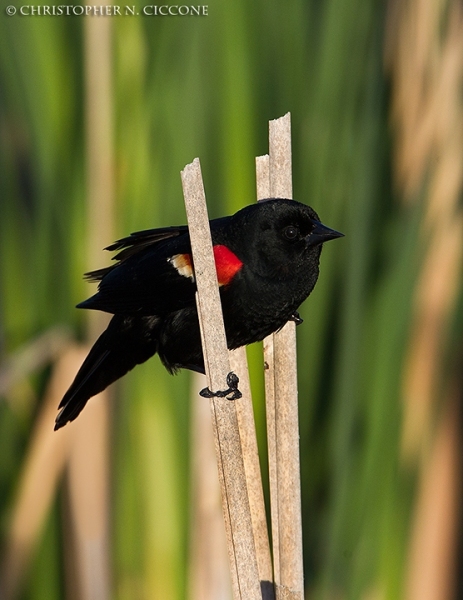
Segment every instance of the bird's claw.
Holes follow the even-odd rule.
[[[302,319],[297,311],[295,311],[291,316],[289,320],[289,321],[293,321],[296,325],[296,326],[301,324],[303,323],[303,319]]]
[[[242,397],[242,393],[238,390],[239,379],[237,375],[233,372],[227,374],[226,382],[229,387],[225,390],[219,390],[215,392],[211,391],[208,387],[205,388],[199,392],[200,396],[207,398],[217,397],[222,398],[227,397],[228,400],[234,400],[238,399]],[[227,395],[231,394],[231,396]]]

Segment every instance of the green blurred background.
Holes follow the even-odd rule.
[[[8,16],[3,0],[0,21],[0,513],[3,569],[5,599],[105,598],[82,592],[72,565],[72,488],[66,487],[67,445],[55,452],[63,454],[35,529],[18,534],[18,514],[39,442],[34,445],[54,365],[72,342],[85,340],[90,325],[74,305],[92,293],[81,273],[108,264],[109,255],[94,252],[89,236],[102,229],[99,249],[131,231],[186,222],[179,171],[199,155],[211,218],[227,214],[255,201],[254,157],[268,152],[268,120],[292,112],[294,198],[314,207],[324,222],[347,236],[324,248],[318,285],[300,312],[305,322],[298,330],[304,559],[307,599],[448,599],[458,596],[459,404],[461,397],[461,253],[463,22],[461,4],[455,1],[291,0],[287,3],[210,0],[207,16],[162,17],[136,16],[91,17],[25,16]],[[189,372],[170,378],[155,358],[128,375],[116,388],[110,401],[110,482],[104,506],[110,522],[109,598],[180,600],[188,597],[191,511]],[[96,232],[90,235],[92,213],[91,170],[110,153],[111,224],[96,221]],[[260,347],[249,349],[256,418],[266,486],[265,421]],[[90,19],[108,35],[109,61],[102,68],[88,44]],[[93,97],[87,67],[97,61],[97,78],[109,76],[109,97]],[[87,121],[92,105],[108,136],[102,148],[95,147],[95,121]],[[48,482],[44,460],[37,481]],[[13,550],[16,537],[23,539],[18,558]],[[55,345],[39,345],[44,335],[52,336]],[[52,437],[53,416],[44,427]]]

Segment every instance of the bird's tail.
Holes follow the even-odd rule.
[[[159,321],[158,317],[124,317],[116,314],[111,320],[107,328],[97,340],[83,363],[70,387],[64,396],[59,406],[60,411],[57,416],[55,423],[55,430],[64,426],[67,422],[72,421],[78,416],[90,398],[102,391],[113,382],[120,378],[138,364],[144,362],[156,353]]]

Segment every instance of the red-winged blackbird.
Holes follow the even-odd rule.
[[[187,226],[138,231],[106,248],[119,251],[112,266],[85,274],[88,280],[100,282],[97,293],[77,307],[106,311],[114,315],[107,328],[95,343],[61,402],[55,426],[56,430],[77,417],[89,399],[133,368],[157,353],[169,373],[185,368],[203,373],[204,367],[195,297],[196,288]],[[319,275],[319,259],[322,243],[343,235],[320,224],[317,214],[309,207],[293,200],[271,199],[245,207],[233,216],[212,220],[210,224],[228,348],[232,349],[258,341],[278,330],[289,320],[300,320],[297,309],[312,291]],[[236,381],[228,384],[236,388]]]

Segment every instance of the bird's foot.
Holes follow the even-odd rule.
[[[227,374],[226,382],[229,387],[225,390],[221,390],[214,392],[206,387],[198,393],[203,397],[208,398],[216,397],[221,398],[227,397],[228,400],[234,400],[238,399],[242,397],[242,393],[238,389],[239,378],[233,371]],[[231,394],[231,396],[227,395]]]
[[[295,311],[291,316],[289,320],[289,321],[293,321],[296,325],[296,326],[301,324],[303,323],[303,319],[302,319],[297,311]]]

